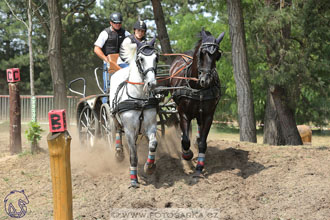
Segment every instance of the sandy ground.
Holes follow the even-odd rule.
[[[189,162],[182,161],[180,157],[180,141],[172,130],[168,132],[165,139],[160,141],[156,158],[157,168],[156,173],[151,176],[146,176],[143,172],[143,166],[147,156],[147,146],[145,140],[139,138],[139,174],[140,188],[136,189],[129,188],[129,163],[126,154],[126,160],[121,163],[116,162],[111,151],[101,143],[92,150],[81,149],[75,132],[69,130],[72,137],[71,152],[72,183],[73,191],[73,211],[74,219],[110,219],[110,208],[141,210],[141,208],[171,210],[178,208],[201,210],[216,209],[216,219],[269,219],[273,220],[292,219],[330,219],[330,136],[313,136],[313,144],[301,146],[272,146],[248,143],[238,141],[238,135],[218,133],[211,133],[209,137],[205,168],[205,178],[198,181],[192,178],[191,174],[196,163],[196,158]],[[33,155],[28,152],[29,145],[23,135],[23,153],[12,157],[8,152],[9,136],[8,132],[2,129],[0,136],[0,220],[11,219],[6,213],[3,199],[13,190],[24,190],[29,200],[26,215],[21,219],[53,219],[52,185],[50,171],[50,163],[46,138],[46,131],[40,145],[47,152]],[[210,219],[206,216],[192,219]],[[197,156],[196,148],[192,147],[196,157]],[[157,217],[153,219],[167,219]]]

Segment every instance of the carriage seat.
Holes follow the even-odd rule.
[[[117,64],[117,60],[119,56],[118,52],[117,54],[111,54],[107,55],[108,61],[109,59],[110,67],[108,70],[108,73],[112,74],[113,73],[121,69],[121,67]]]

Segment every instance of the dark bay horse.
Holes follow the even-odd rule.
[[[171,77],[170,82],[170,87],[176,87],[172,93],[174,101],[176,102],[178,111],[180,118],[180,125],[182,132],[182,138],[181,142],[182,148],[182,157],[186,160],[191,160],[193,157],[193,153],[190,149],[189,129],[190,129],[191,120],[195,118],[197,119],[198,129],[197,140],[199,153],[197,162],[196,171],[194,175],[196,177],[200,176],[204,167],[205,155],[207,147],[207,137],[213,120],[213,116],[221,96],[220,89],[220,82],[216,68],[216,62],[221,58],[221,53],[219,50],[219,46],[224,36],[224,32],[220,34],[218,38],[214,38],[210,33],[203,29],[200,33],[200,39],[197,43],[194,50],[186,52],[184,53],[192,57],[192,59],[184,57],[177,57],[173,62],[170,69],[170,73]]]

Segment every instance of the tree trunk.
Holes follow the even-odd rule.
[[[29,0],[28,15],[28,39],[29,51],[30,69],[30,82],[31,100],[31,121],[35,122],[36,120],[36,101],[35,97],[34,80],[34,63],[33,54],[32,35],[33,28],[32,21],[32,0]]]
[[[164,17],[163,11],[160,0],[151,0],[153,8],[155,22],[156,24],[158,37],[160,41],[161,47],[163,53],[172,53],[172,49],[170,43],[169,37],[167,32],[166,25]],[[166,64],[170,64],[175,57],[167,56],[165,60]]]
[[[10,83],[8,84],[9,90],[9,95],[10,115],[10,132],[9,130],[10,136],[10,140],[9,149],[11,154],[16,154],[21,152],[22,150],[21,135],[21,114],[20,99],[19,84],[17,83]]]
[[[268,92],[267,101],[266,106],[264,122],[264,129],[263,142],[264,144],[275,145],[285,145],[285,141],[282,134],[281,127],[279,121],[278,116],[273,98],[269,90]]]
[[[264,139],[264,143],[276,145],[301,145],[303,144],[297,128],[294,116],[294,109],[291,109],[287,94],[287,90],[279,85],[274,85],[269,85],[270,94],[269,97],[270,101],[267,101],[266,108],[265,122]],[[282,34],[282,39],[281,46],[288,50],[288,46],[287,42],[290,40],[291,30],[291,25],[290,24],[283,26],[280,30]],[[266,5],[269,6],[273,5],[275,10],[280,10],[285,6],[284,1],[265,0]],[[269,58],[268,61],[269,66],[273,66],[281,64],[281,61],[277,59],[274,60]],[[270,47],[266,48],[267,54],[276,53],[280,53],[277,51]],[[289,5],[291,5],[291,1],[288,1]],[[270,113],[270,108],[273,112]]]
[[[32,154],[36,154],[45,151],[41,148],[40,147],[38,141],[34,139],[31,143],[31,152]]]
[[[238,106],[238,112],[240,131],[240,141],[257,142],[256,133],[256,128],[254,112],[253,97],[252,93],[250,76],[247,58],[244,24],[242,11],[241,4],[241,0],[227,0],[228,12],[230,31],[230,35],[232,46],[232,56],[236,86]]]
[[[32,0],[29,0],[28,15],[28,39],[29,51],[30,69],[30,82],[31,96],[33,96],[35,95],[34,90],[34,66],[33,53],[32,36],[32,29],[33,31],[32,22]]]
[[[63,71],[63,67],[61,53],[61,35],[62,31],[61,26],[61,18],[60,14],[57,0],[49,0],[48,3],[49,19],[50,19],[49,23],[50,29],[48,53],[49,57],[49,64],[53,82],[54,98],[54,109],[67,109],[66,85]]]
[[[271,92],[277,112],[283,137],[286,145],[301,145],[303,144],[297,128],[294,116],[293,110],[290,108],[289,103],[285,89],[280,87],[281,86],[274,86]]]

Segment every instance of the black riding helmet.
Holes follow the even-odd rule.
[[[134,30],[137,29],[146,31],[147,29],[145,22],[141,21],[137,21],[134,25],[133,28]]]
[[[110,17],[110,21],[114,23],[122,23],[123,19],[122,15],[120,14],[122,13],[116,12],[115,12],[111,14]]]

